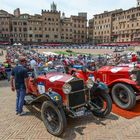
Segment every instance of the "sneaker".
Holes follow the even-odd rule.
[[[19,113],[19,116],[23,116],[27,114],[26,112],[23,112]]]
[[[16,112],[16,116],[17,115],[20,113]]]

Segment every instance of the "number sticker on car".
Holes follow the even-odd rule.
[[[38,86],[37,84],[39,94],[41,94],[45,93],[45,87],[43,83],[38,83]]]
[[[59,99],[59,97],[58,96],[54,96],[55,101],[58,101]]]

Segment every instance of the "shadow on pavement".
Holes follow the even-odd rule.
[[[111,114],[105,118],[98,118],[94,116],[92,114],[90,115],[77,118],[73,118],[75,119],[68,117],[67,120],[67,127],[66,131],[62,134],[61,138],[66,140],[70,140],[76,138],[76,133],[78,133],[80,135],[84,135],[84,132],[83,134],[85,127],[86,129],[86,125],[90,125],[92,123],[96,123],[94,124],[99,125],[106,126],[105,120],[118,120],[118,117],[116,115],[112,114]],[[32,115],[36,117],[42,121],[41,116],[41,111],[40,113],[41,106],[40,104],[36,104],[32,106],[26,106],[26,107],[30,112],[25,115]]]
[[[91,114],[92,115],[84,116],[79,118],[71,119],[73,118],[69,118],[68,117],[67,122],[68,120],[67,125],[68,123],[66,131],[62,136],[61,138],[66,140],[70,140],[76,138],[77,132],[80,135],[84,135],[84,130],[86,127],[86,125],[90,125],[92,123],[93,126],[95,122],[96,125],[99,125],[106,126],[106,123],[103,121],[108,120],[118,120],[118,117],[116,115],[112,114],[111,113],[108,117],[104,118],[98,118],[94,116]]]

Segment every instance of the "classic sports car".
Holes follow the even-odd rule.
[[[110,89],[111,95],[113,100],[116,104],[117,105],[121,108],[128,110],[132,109],[135,105],[136,104],[136,100],[140,99],[140,70],[136,68],[127,67],[123,67],[117,66],[118,67],[109,66],[105,66],[99,69],[99,70],[94,73],[96,79],[97,77],[101,81],[107,84]]]
[[[52,63],[48,63],[48,67],[36,67],[33,72],[29,73],[29,80],[28,85],[29,93],[26,95],[25,100],[25,104],[27,105],[31,105],[35,103],[35,102],[39,102],[42,103],[41,114],[42,119],[49,133],[54,134],[52,135],[58,136],[62,134],[65,129],[66,125],[66,116],[69,116],[74,118],[77,117],[85,115],[89,113],[93,113],[96,116],[100,117],[104,117],[110,113],[111,112],[112,104],[111,100],[109,96],[103,96],[105,95],[100,96],[97,94],[92,94],[95,92],[90,92],[90,91],[93,86],[95,91],[97,87],[98,89],[98,84],[94,84],[92,80],[91,79],[87,79],[86,83],[81,79],[75,78],[77,77],[72,77],[71,75],[65,74],[65,71],[62,65],[58,62],[54,62]]]
[[[135,67],[129,67],[125,65],[126,66],[105,66],[95,71],[86,71],[86,73],[81,70],[78,70],[74,71],[76,76],[84,80],[86,80],[89,75],[93,75],[91,76],[95,78],[92,80],[97,80],[102,82],[106,84],[109,88],[110,93],[113,100],[116,105],[123,109],[129,110],[133,108],[135,106],[136,102],[136,101],[140,99],[140,71],[139,66]]]

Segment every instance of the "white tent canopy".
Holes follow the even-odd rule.
[[[17,46],[21,46],[23,44],[19,43],[15,43],[12,45]]]
[[[13,45],[15,46],[19,44],[15,43]]]
[[[23,44],[19,43],[16,45],[20,45],[19,46]]]

